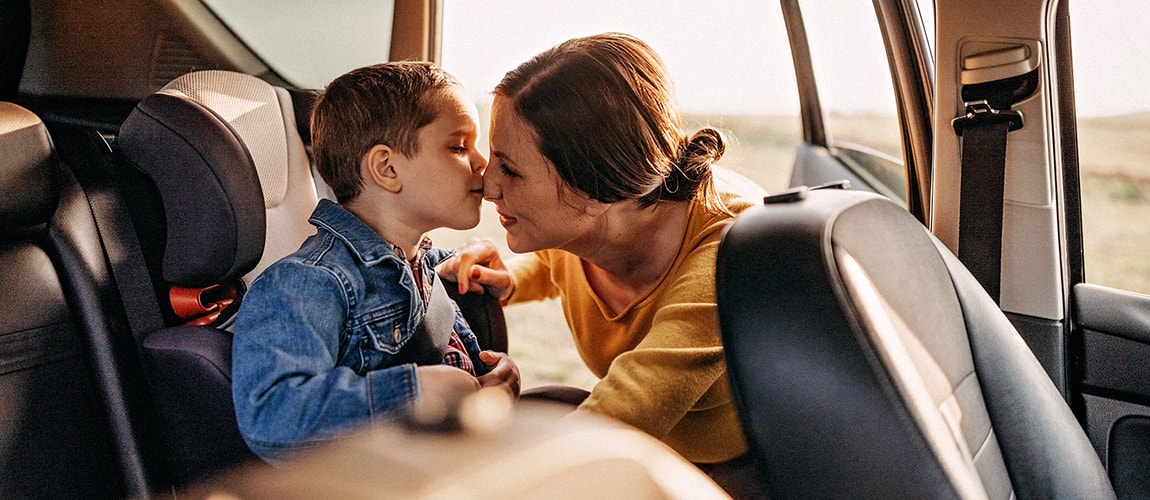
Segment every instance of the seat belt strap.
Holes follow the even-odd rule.
[[[138,348],[144,336],[164,326],[161,312],[129,209],[124,202],[125,196],[120,187],[108,180],[116,178],[110,166],[112,150],[108,144],[95,130],[83,128],[58,127],[50,130],[60,144],[70,144],[72,148],[59,151],[65,161],[71,165],[86,197],[107,257],[113,280],[118,290],[131,334]]]
[[[453,332],[456,314],[452,301],[438,276],[434,276],[430,298],[425,306],[425,313],[412,336],[392,358],[393,364],[414,363],[420,365],[429,365],[440,364],[447,349]]]
[[[1007,138],[1008,133],[1022,127],[1022,114],[1018,111],[1000,111],[993,108],[985,101],[967,102],[967,114],[954,120],[953,125],[957,134],[962,138],[960,184],[960,200],[958,257],[983,286],[996,303],[1000,301],[1001,258],[1002,252],[1002,225]]]
[[[434,275],[431,295],[427,305],[425,315],[418,328],[424,331],[426,335],[432,339],[432,344],[441,355],[447,350],[454,328],[456,314],[451,299],[448,295],[442,283],[442,279]]]

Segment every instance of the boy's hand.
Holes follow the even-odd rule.
[[[438,270],[439,276],[450,281],[457,281],[460,293],[490,293],[500,300],[505,300],[510,294],[513,288],[511,278],[493,242],[485,238],[472,238],[457,250],[455,256],[445,262]]]
[[[456,367],[444,365],[417,366],[417,381],[420,393],[426,396],[431,396],[442,401],[451,402],[457,401],[470,394],[479,390],[480,386],[476,378],[467,372]]]
[[[481,387],[499,387],[508,391],[512,397],[518,398],[520,391],[520,376],[516,363],[506,354],[493,351],[482,351],[479,358],[492,369],[488,373],[478,378]]]

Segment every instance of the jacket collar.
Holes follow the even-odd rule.
[[[352,253],[360,260],[366,264],[371,265],[388,258],[401,259],[395,252],[391,244],[385,240],[369,226],[348,210],[331,200],[322,198],[308,221],[318,228],[326,230],[346,243]]]

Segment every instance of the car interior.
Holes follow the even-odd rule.
[[[901,159],[834,140],[820,98],[800,0],[780,0],[800,100],[801,136],[788,186],[740,215],[724,235],[716,268],[717,305],[731,384],[758,474],[746,480],[778,498],[1150,498],[1150,296],[1087,282],[1083,276],[1079,179],[1067,1],[1028,0],[1003,6],[989,0],[937,0],[926,15],[910,0],[869,0],[885,45],[901,131]],[[320,86],[295,86],[255,54],[206,2],[159,0],[80,2],[73,0],[0,0],[0,298],[8,311],[0,319],[0,498],[199,498],[224,490],[243,496],[325,496],[378,462],[404,472],[367,479],[351,496],[388,490],[419,498],[459,492],[443,486],[444,466],[498,450],[504,458],[471,472],[480,498],[551,497],[723,498],[723,491],[654,440],[598,421],[555,423],[552,401],[577,404],[587,390],[566,385],[525,387],[514,423],[474,433],[402,423],[377,429],[376,446],[420,450],[409,464],[377,448],[333,447],[294,470],[267,467],[245,446],[237,428],[231,393],[231,325],[248,282],[314,232],[307,217],[328,189],[309,164],[309,113]],[[393,1],[388,58],[439,60],[444,0]],[[509,328],[502,306],[487,295],[459,294],[447,286],[484,348],[508,352]]]
[[[768,197],[765,204],[742,214],[725,235],[720,251],[716,280],[720,319],[737,402],[755,454],[762,465],[773,493],[805,498],[882,497],[896,490],[913,498],[1102,498],[1113,494],[1106,473],[1077,421],[1046,373],[989,294],[957,258],[904,209],[885,197],[857,191],[821,189],[800,192],[804,196]],[[823,481],[809,481],[812,469]]]

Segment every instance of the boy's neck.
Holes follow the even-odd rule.
[[[418,256],[419,244],[427,232],[412,227],[399,218],[390,215],[398,212],[378,209],[365,211],[364,207],[378,205],[362,203],[361,199],[357,199],[344,205],[346,209],[357,217],[372,229],[384,240],[401,249],[404,253],[404,259],[409,260],[414,259]]]

